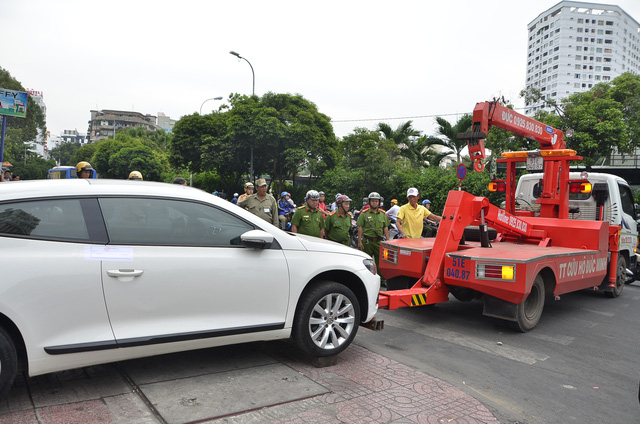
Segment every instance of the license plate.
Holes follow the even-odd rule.
[[[526,170],[543,170],[543,158],[539,156],[535,156],[533,157],[527,157],[526,162]]]

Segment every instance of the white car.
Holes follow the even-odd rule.
[[[292,337],[302,350],[312,356],[332,356],[344,350],[355,337],[359,324],[371,321],[376,313],[380,279],[371,258],[359,251],[330,241],[285,232],[229,202],[196,189],[170,184],[130,181],[72,179],[0,183],[0,395],[8,391],[18,370],[24,367],[30,376],[114,361],[222,345]]]

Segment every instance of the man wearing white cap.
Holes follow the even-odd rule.
[[[408,203],[404,205],[400,208],[396,217],[396,224],[401,238],[420,238],[423,230],[423,218],[428,218],[438,222],[441,220],[441,217],[431,213],[428,209],[423,206],[418,204],[419,193],[417,188],[413,187],[408,189],[407,193]]]

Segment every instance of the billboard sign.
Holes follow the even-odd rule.
[[[18,91],[4,89],[0,88],[0,115],[21,117],[25,118],[27,109],[27,93]]]

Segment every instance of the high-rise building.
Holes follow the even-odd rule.
[[[558,101],[574,93],[588,91],[597,83],[610,81],[624,72],[640,73],[640,24],[617,5],[571,1],[562,1],[541,14],[528,25],[528,50],[526,80],[526,87],[537,89],[548,99]],[[544,108],[544,103],[540,102],[526,102],[525,113],[532,116],[536,110]]]

